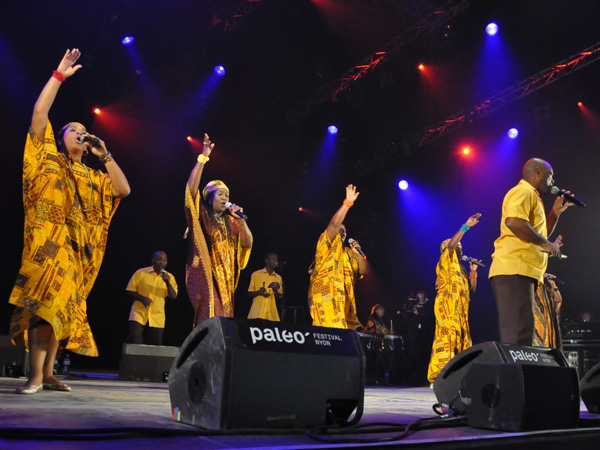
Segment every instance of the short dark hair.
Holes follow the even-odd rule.
[[[270,250],[264,253],[264,259],[266,259],[270,257],[271,255],[275,255],[278,256],[278,253],[276,251]]]

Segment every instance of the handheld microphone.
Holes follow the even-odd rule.
[[[585,207],[586,205],[585,203],[572,195],[561,191],[557,186],[552,186],[550,192],[555,195],[563,195],[565,199],[581,207]]]
[[[232,214],[236,214],[237,215],[245,220],[248,220],[248,216],[238,210],[238,211],[234,213],[232,211]],[[226,202],[226,207],[230,209],[231,212],[231,207],[234,205],[230,202]]]
[[[166,273],[166,270],[163,268],[161,268],[160,271],[161,275],[163,273]]]
[[[88,142],[92,144],[94,146],[99,146],[100,144],[100,140],[97,138],[92,137],[88,136],[80,136],[76,139],[80,142],[83,143]]]
[[[549,273],[545,273],[544,276],[545,279],[549,279],[559,283],[562,285],[566,284],[561,280],[555,276],[551,276],[553,277],[551,278]]]
[[[555,257],[558,259],[567,259],[568,257],[568,256],[559,252]],[[545,250],[541,250],[542,253],[550,254],[550,252]]]
[[[358,252],[361,256],[366,257],[365,253],[358,247],[354,247]],[[348,244],[352,245],[353,244],[356,242],[354,239],[350,238],[348,240]]]
[[[464,261],[475,264],[476,265],[484,268],[487,266],[485,265],[479,261],[473,258],[464,255],[460,258]]]

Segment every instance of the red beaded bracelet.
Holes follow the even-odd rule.
[[[62,83],[62,81],[63,83],[66,79],[63,74],[56,70],[54,70],[52,76]]]

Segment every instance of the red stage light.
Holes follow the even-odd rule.
[[[463,154],[467,155],[465,154],[469,154],[470,150],[470,148],[468,147],[466,147],[462,150]]]
[[[576,104],[580,107],[584,106],[583,105],[583,104],[581,101]]]
[[[94,112],[96,115],[100,115],[101,114],[101,110],[98,108],[96,108],[95,107]]]
[[[191,136],[187,136],[187,140],[191,142],[193,139]]]
[[[304,208],[300,207],[297,209],[301,212],[304,210],[302,209]]]
[[[419,70],[423,71],[425,67],[423,64],[420,64],[418,67]]]

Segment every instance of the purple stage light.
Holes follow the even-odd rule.
[[[507,134],[509,138],[513,139],[517,137],[519,133],[517,129],[516,128],[512,128],[508,130]]]
[[[222,65],[218,65],[214,67],[214,72],[217,76],[221,77],[225,75],[225,69]]]
[[[498,26],[496,23],[492,22],[488,24],[485,29],[487,34],[490,36],[493,36],[497,34],[498,30]]]
[[[398,184],[399,189],[404,190],[406,190],[408,187],[408,182],[405,180],[401,180]]]
[[[331,135],[336,135],[338,132],[338,128],[334,125],[330,125],[327,129],[328,133]]]
[[[131,36],[125,36],[121,41],[123,45],[130,45],[134,42],[135,38]]]

